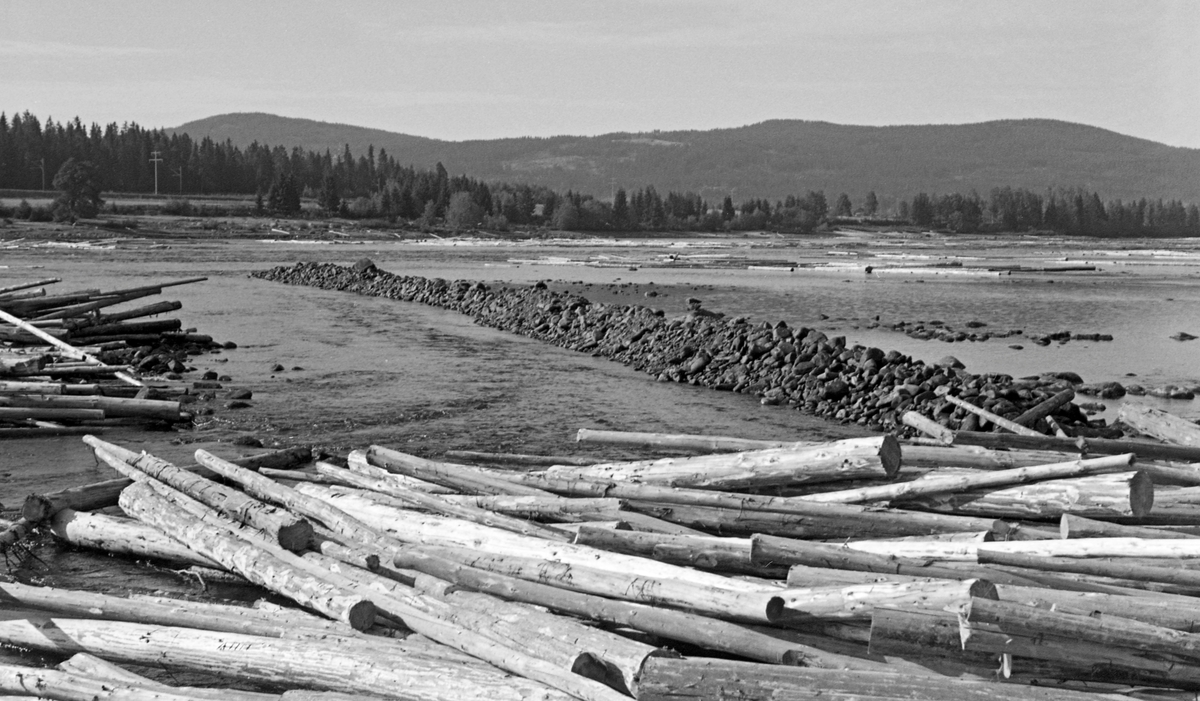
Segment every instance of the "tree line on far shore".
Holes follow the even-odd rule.
[[[755,198],[710,202],[692,192],[659,194],[652,185],[633,190],[614,189],[609,199],[537,185],[485,182],[465,175],[451,176],[440,163],[431,170],[402,165],[382,149],[355,156],[347,145],[340,154],[253,143],[243,150],[230,143],[142,128],[134,123],[84,126],[78,117],[68,122],[40,121],[27,112],[9,117],[0,112],[0,189],[47,189],[50,183],[63,193],[55,207],[41,211],[26,204],[4,214],[28,219],[93,216],[101,205],[100,190],[130,193],[160,192],[177,194],[161,208],[175,214],[204,213],[185,198],[189,194],[239,194],[256,197],[245,213],[295,216],[314,211],[321,216],[442,224],[456,229],[546,226],[569,231],[771,231],[806,234],[828,224],[910,225],[962,233],[1044,231],[1069,234],[1120,237],[1155,236],[1200,236],[1200,208],[1174,200],[1103,201],[1099,194],[1081,189],[1059,189],[1040,194],[1021,188],[994,188],[985,199],[977,193],[918,194],[910,200],[897,200],[885,210],[875,192],[866,193],[857,207],[845,192],[830,205],[823,191],[812,190],[773,202]],[[317,206],[305,210],[305,199]]]

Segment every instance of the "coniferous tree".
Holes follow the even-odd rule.
[[[841,193],[836,202],[834,210],[834,216],[841,217],[848,217],[852,215],[852,204],[847,193]]]

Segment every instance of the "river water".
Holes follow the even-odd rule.
[[[860,344],[896,349],[931,362],[952,353],[974,372],[1002,372],[1018,376],[1070,369],[1089,382],[1114,381],[1151,386],[1200,383],[1200,343],[1171,340],[1179,330],[1200,336],[1200,242],[1047,240],[843,235],[796,240],[765,236],[722,239],[532,242],[517,244],[489,241],[365,242],[336,245],[218,240],[119,243],[115,249],[64,249],[22,245],[0,250],[0,287],[44,277],[62,277],[61,291],[91,288],[112,289],[203,275],[209,281],[166,290],[159,299],[179,299],[183,324],[239,348],[195,358],[194,367],[234,377],[225,387],[253,390],[252,408],[233,410],[211,401],[214,412],[184,431],[152,433],[136,428],[107,428],[104,439],[184,463],[198,447],[229,457],[258,452],[230,442],[251,435],[268,447],[311,443],[338,455],[374,443],[429,457],[454,449],[634,458],[638,453],[574,443],[577,428],[721,434],[754,438],[830,439],[862,434],[861,427],[830,424],[783,407],[761,406],[754,397],[659,382],[619,364],[476,325],[463,315],[410,303],[276,284],[248,277],[253,270],[303,261],[349,263],[366,256],[393,273],[526,285],[541,280],[599,301],[642,304],[678,315],[693,297],[712,311],[817,328]],[[192,578],[43,543],[14,572],[24,580],[102,591],[158,591],[207,598],[256,596],[260,593],[205,589]],[[112,478],[76,438],[11,440],[0,444],[0,501],[9,519],[26,494]],[[987,330],[1023,329],[1025,335],[1061,331],[1112,334],[1112,342],[1074,341],[1042,347],[1015,337],[976,342],[919,341],[885,328],[892,323],[939,320],[957,330],[976,320]],[[981,275],[902,272],[896,267],[935,264],[1043,267],[1095,264],[1098,271]],[[1200,416],[1200,402],[1136,397],[1189,418]],[[797,263],[842,265],[837,268],[789,268]]]

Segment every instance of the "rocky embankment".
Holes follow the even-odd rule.
[[[882,431],[908,431],[899,421],[904,412],[914,410],[954,429],[979,430],[978,418],[943,399],[949,393],[1010,419],[1038,403],[1081,380],[1071,373],[1048,374],[1035,380],[1017,380],[1005,374],[972,374],[951,356],[931,365],[898,352],[846,344],[845,337],[829,337],[817,330],[723,316],[702,309],[694,299],[691,312],[674,319],[646,306],[593,303],[579,295],[551,290],[543,282],[528,287],[489,286],[483,283],[393,275],[364,260],[351,267],[305,262],[254,273],[255,278],[416,302],[469,314],[478,323],[624,363],[662,380],[757,395],[764,404],[788,405],[806,413]],[[1073,426],[1075,435],[1094,434],[1103,427],[1103,421],[1091,422],[1079,407],[1070,403],[1053,415],[1060,424]]]

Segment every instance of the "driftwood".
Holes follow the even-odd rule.
[[[577,442],[584,442],[642,448],[646,447],[667,448],[715,453],[724,452],[735,452],[792,446],[801,447],[815,444],[811,442],[783,441],[764,441],[721,436],[707,436],[615,431],[588,429],[579,429],[576,436]]]
[[[639,482],[669,486],[711,489],[734,489],[816,483],[869,477],[890,478],[900,467],[901,451],[898,443],[891,435],[871,438],[850,439],[812,446],[749,451],[740,453],[593,465],[585,467],[564,466],[549,468],[545,474],[556,478]]]
[[[1065,438],[1046,436],[1025,436],[996,433],[958,431],[955,435],[955,445],[978,446],[988,448],[1074,452],[1086,454],[1112,455],[1132,452],[1141,460],[1160,460],[1184,462],[1200,462],[1200,447],[1167,445],[1145,441],[1092,438]]]
[[[367,461],[372,465],[403,476],[437,484],[469,494],[482,495],[547,495],[544,491],[512,483],[478,468],[462,465],[432,461],[379,446],[373,445],[366,452]],[[351,469],[357,469],[355,463],[351,463]]]
[[[883,555],[960,562],[978,562],[978,552],[985,550],[991,552],[1023,554],[1045,557],[1097,558],[1102,557],[1179,558],[1200,558],[1200,542],[1195,539],[1149,539],[1109,537],[1063,540],[1047,540],[980,543],[868,541],[846,542],[845,547]]]
[[[151,527],[135,520],[87,512],[78,512],[72,509],[60,509],[51,520],[51,529],[55,536],[75,546],[135,557],[162,560],[183,565],[217,569],[224,569],[221,565]]]
[[[58,664],[58,669],[65,672],[117,684],[128,684],[148,692],[164,692],[172,694],[186,693],[189,698],[208,699],[215,701],[284,701],[284,696],[273,694],[227,689],[184,687],[171,687],[134,673],[87,653],[79,653]],[[333,697],[330,692],[318,692],[308,691],[312,696],[333,701]],[[92,701],[93,697],[89,697],[87,701]]]
[[[832,620],[868,620],[874,611],[880,608],[896,608],[915,607],[939,610],[970,603],[972,599],[997,598],[996,587],[985,580],[967,579],[962,581],[944,580],[930,580],[899,583],[883,582],[859,585],[786,589],[775,596],[769,614],[773,622],[806,623],[813,619]]]
[[[597,463],[597,459],[573,456],[553,456],[507,453],[498,453],[464,450],[449,450],[444,453],[447,458],[504,465],[547,467],[555,465],[586,465]]]
[[[1067,388],[1044,400],[1013,419],[1013,423],[1026,427],[1030,427],[1039,420],[1048,417],[1060,408],[1071,402],[1076,397],[1073,389]]]
[[[902,416],[902,423],[908,426],[918,430],[939,442],[948,445],[953,444],[954,433],[951,429],[930,419],[915,411],[907,411]]]
[[[23,321],[7,312],[0,310],[0,320],[6,321],[31,334],[38,337],[72,357],[81,358],[94,365],[104,367],[104,363],[94,356],[79,350],[34,326]],[[141,381],[124,372],[117,371],[115,376],[129,384],[137,386],[144,386]]]

